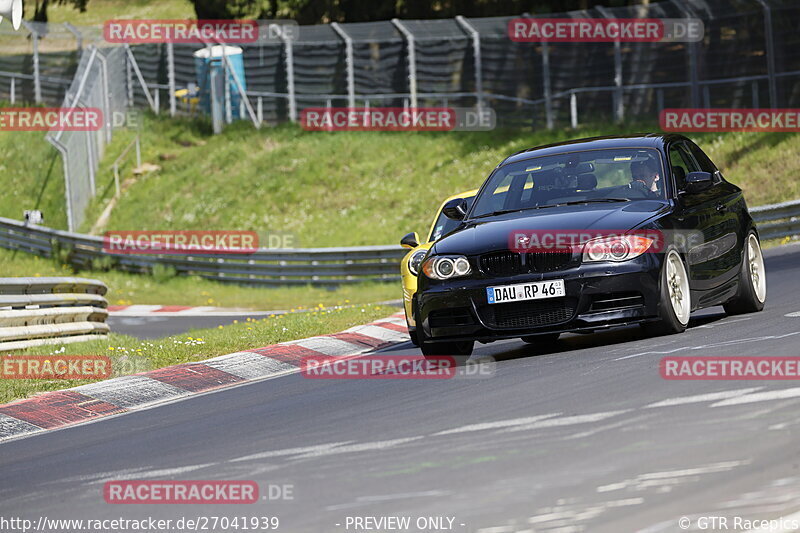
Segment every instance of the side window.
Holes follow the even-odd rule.
[[[699,163],[700,170],[711,173],[714,176],[715,182],[718,181],[717,173],[718,169],[710,159],[697,145],[692,142],[687,142],[686,144],[697,162]]]
[[[682,144],[674,144],[670,146],[669,153],[670,166],[676,182],[677,190],[681,191],[685,189],[685,177],[690,172],[700,170],[697,164],[685,149]]]

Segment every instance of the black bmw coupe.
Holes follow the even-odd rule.
[[[718,168],[694,142],[678,134],[648,135],[583,139],[521,151],[501,162],[484,183],[469,209],[463,200],[454,200],[443,210],[448,217],[461,221],[460,225],[431,248],[420,269],[418,288],[412,307],[418,327],[416,340],[425,355],[464,355],[472,353],[475,341],[485,342],[518,337],[529,343],[553,342],[563,332],[584,332],[637,323],[653,334],[680,333],[687,328],[691,311],[721,304],[729,314],[761,311],[766,298],[766,278],[757,229],[748,211],[741,189],[725,180]]]

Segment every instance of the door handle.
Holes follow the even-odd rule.
[[[725,203],[720,203],[716,205],[716,210],[719,212],[726,212],[728,209]]]

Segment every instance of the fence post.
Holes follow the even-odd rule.
[[[111,115],[112,113],[110,101],[110,90],[107,63],[107,59],[102,53],[98,53],[96,57],[100,62],[102,74],[103,94],[103,112],[105,124],[105,134],[106,143],[110,143],[112,139],[112,130]]]
[[[218,69],[214,68],[211,61],[213,57],[212,51],[213,51],[212,47],[209,43],[207,47],[209,54],[209,68],[210,100],[210,109],[212,121],[213,134],[221,134],[223,130],[223,114],[218,101],[218,93],[217,78],[219,74]]]
[[[39,52],[39,41],[40,37],[39,34],[33,25],[23,20],[22,23],[31,34],[33,58],[34,93],[34,97],[35,103],[41,103],[42,99],[41,88],[40,61]]]
[[[127,95],[127,107],[134,107],[133,82],[133,74],[131,61],[127,54],[129,51],[129,45],[125,43],[124,47],[126,51],[126,79],[127,87],[126,85]]]
[[[293,57],[293,48],[292,41],[286,36],[284,32],[281,32],[281,38],[284,43],[286,55],[286,62],[285,66],[286,70],[288,91],[289,116],[290,122],[297,122],[297,106],[295,88]]]
[[[543,42],[542,46],[543,94],[544,92],[546,124],[547,128],[551,130],[554,128],[553,105],[552,100],[550,76],[549,59],[549,50],[547,42]]]
[[[54,137],[48,134],[45,138],[58,150],[61,155],[65,182],[65,189],[66,205],[68,228],[70,232],[75,231],[75,226],[74,215],[71,202],[71,184],[68,160],[69,154],[64,144]]]
[[[175,63],[174,65],[174,46],[172,42],[168,40],[167,45],[167,56],[168,76],[170,112],[170,116],[174,117],[177,109],[176,94]]]
[[[700,97],[699,78],[697,60],[697,50],[698,42],[688,42],[686,47],[687,51],[688,64],[690,83],[690,97],[691,107],[695,108],[699,107]],[[685,18],[692,18],[692,12],[682,0],[670,0],[685,16]]]
[[[616,121],[620,123],[624,121],[624,96],[622,87],[623,85],[622,59],[621,54],[621,41],[618,39],[614,41],[614,61],[615,65],[614,82],[615,87],[613,111]],[[610,19],[614,18],[613,14],[606,8],[602,6],[596,6],[597,11],[605,18]]]
[[[355,93],[354,70],[355,68],[354,61],[353,42],[351,38],[341,26],[336,21],[331,24],[332,29],[342,38],[345,44],[346,59],[347,79],[348,101],[348,107],[352,109],[355,108]]]
[[[484,99],[482,73],[482,61],[480,35],[476,28],[464,17],[460,15],[455,20],[471,35],[473,42],[473,52],[475,75],[475,84],[477,96],[477,104],[479,109],[483,108],[484,104]]]
[[[572,129],[577,129],[578,125],[578,117],[577,100],[577,96],[575,92],[570,92],[570,109],[571,125]]]
[[[223,69],[222,68],[223,76],[224,100],[225,120],[227,125],[233,123],[232,110],[232,105],[230,85],[230,75],[229,66],[227,58],[227,45],[223,44],[221,45]]]
[[[158,105],[150,94],[149,90],[130,47],[126,44],[127,55],[129,59],[129,63],[132,67],[138,79],[144,94],[154,113],[158,115]],[[156,97],[158,97],[158,93],[156,91]]]
[[[10,87],[10,98],[11,104],[15,104],[16,102],[16,77],[12,76],[11,78]]]
[[[76,40],[76,48],[79,53],[83,49],[83,38],[81,32],[75,26],[68,22],[64,23],[65,28],[75,36]]]
[[[413,34],[403,25],[399,19],[395,18],[391,21],[407,41],[408,52],[409,82],[409,88],[411,100],[411,107],[418,108],[417,89],[416,53],[415,46],[415,40]]]
[[[764,12],[764,19],[766,46],[766,56],[769,86],[770,108],[777,108],[778,102],[776,81],[775,62],[774,37],[772,22],[772,12],[767,0],[757,0],[762,7]]]
[[[223,59],[227,68],[226,75],[229,71],[231,77],[240,97],[240,118],[244,118],[244,113],[243,109],[245,109],[250,117],[256,129],[260,129],[261,125],[261,121],[253,109],[248,96],[241,81],[226,55],[223,52]]]

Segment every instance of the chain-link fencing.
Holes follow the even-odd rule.
[[[240,113],[221,113],[226,120],[249,119],[258,125],[297,120],[304,108],[343,106],[488,106],[494,109],[498,125],[543,128],[593,121],[655,120],[660,110],[672,107],[798,107],[800,100],[800,4],[789,0],[667,0],[651,4],[534,15],[538,18],[693,18],[703,20],[705,34],[700,42],[542,43],[512,41],[508,32],[509,17],[408,20],[302,26],[292,40],[273,35],[250,44],[242,44],[246,93]],[[77,95],[79,103],[113,110],[133,106],[173,114],[192,114],[201,112],[189,89],[198,84],[194,53],[204,45],[168,44],[109,45],[102,42],[101,29],[27,23],[26,30],[15,34],[0,25],[0,100],[67,104]],[[94,136],[83,133],[50,135],[64,156],[71,207],[70,225],[80,224],[82,211],[94,192],[96,165],[113,130],[112,126]],[[225,86],[226,93],[239,91],[237,87]]]

